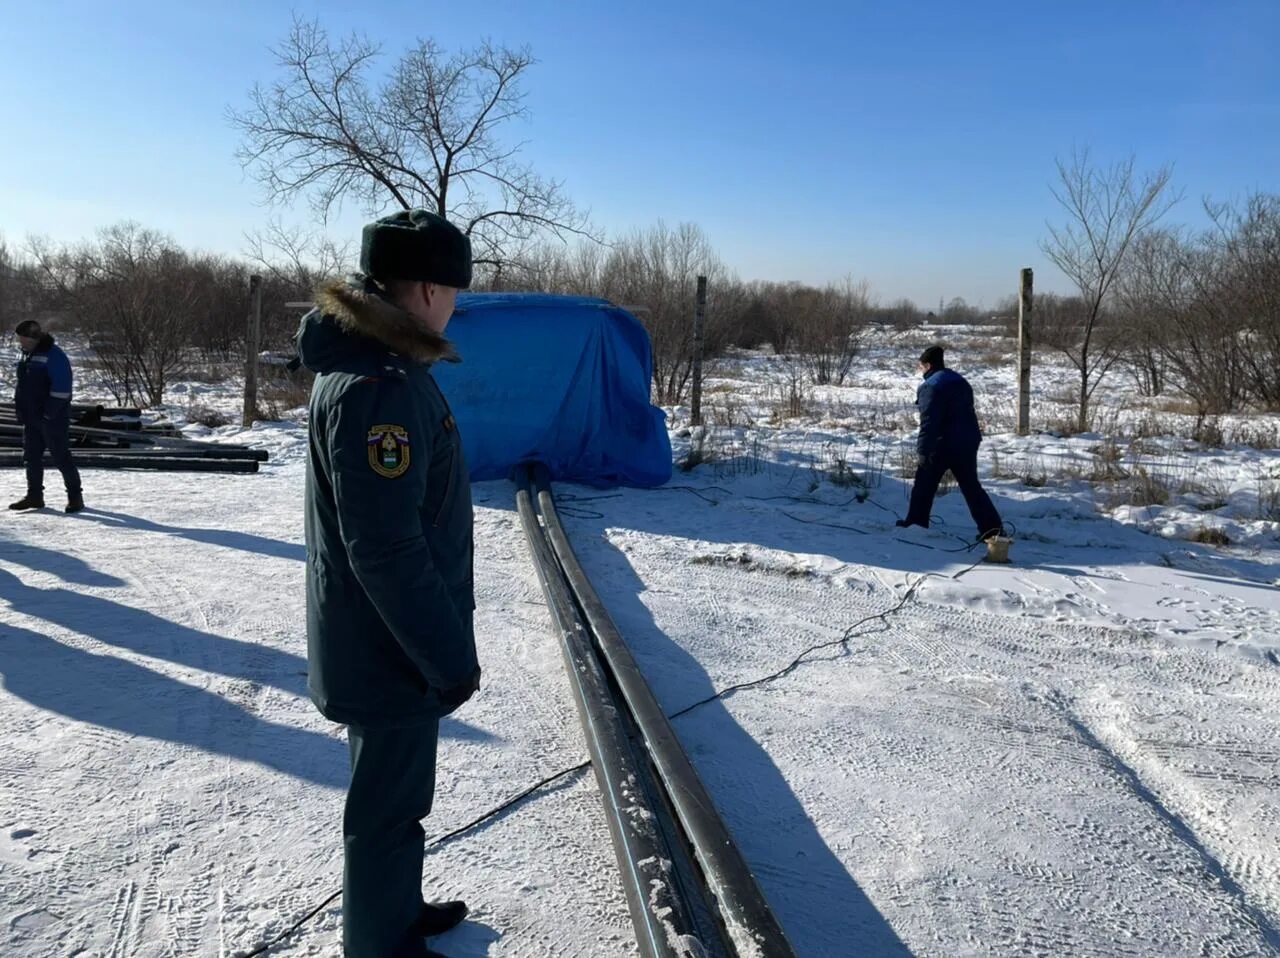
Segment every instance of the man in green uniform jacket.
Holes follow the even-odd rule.
[[[324,716],[347,725],[353,772],[344,810],[344,949],[348,958],[426,958],[435,954],[422,940],[456,925],[467,913],[462,902],[423,903],[424,819],[432,804],[439,720],[465,702],[479,687],[480,674],[473,635],[473,547],[470,484],[456,424],[430,370],[435,361],[456,359],[444,334],[458,291],[471,285],[471,252],[468,238],[445,219],[421,209],[388,216],[364,227],[360,276],[319,289],[316,308],[303,318],[297,338],[300,358],[316,374],[310,404],[306,513],[309,685],[313,700]]]

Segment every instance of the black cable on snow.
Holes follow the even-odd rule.
[[[427,843],[427,848],[436,848],[474,830],[483,824],[495,818],[503,812],[523,802],[535,793],[574,773],[583,771],[589,767],[590,762],[583,762],[553,774],[530,786],[506,801],[464,825],[434,839]],[[296,933],[300,928],[343,894],[340,889],[321,902],[289,928],[272,939],[259,945],[250,951],[237,953],[233,958],[257,958]]]

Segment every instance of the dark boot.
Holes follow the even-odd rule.
[[[44,508],[45,504],[42,496],[29,493],[21,499],[8,505],[10,510],[25,510],[40,509]]]
[[[414,929],[423,937],[429,937],[445,933],[460,924],[468,914],[468,908],[464,901],[448,901],[437,903],[424,903]]]
[[[68,493],[68,501],[64,511],[69,514],[82,511],[85,507],[83,497],[81,492],[78,491],[73,493]]]

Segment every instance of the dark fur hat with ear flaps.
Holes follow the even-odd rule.
[[[472,251],[469,239],[460,229],[443,217],[424,209],[401,210],[369,224],[363,229],[360,268],[362,273],[384,283],[390,280],[415,280],[431,282],[460,289],[468,289],[472,278]]]
[[[394,352],[418,362],[459,361],[451,343],[440,334],[426,328],[409,313],[386,299],[367,283],[363,289],[348,282],[334,281],[321,287],[316,294],[316,304],[324,315],[331,316],[343,330],[378,341]]]

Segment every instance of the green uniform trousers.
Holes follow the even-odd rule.
[[[427,953],[424,941],[412,928],[423,907],[422,882],[425,836],[421,821],[430,812],[434,792],[439,720],[433,720],[402,728],[375,728],[348,726],[352,774],[344,811],[343,941],[346,958],[414,958]]]

